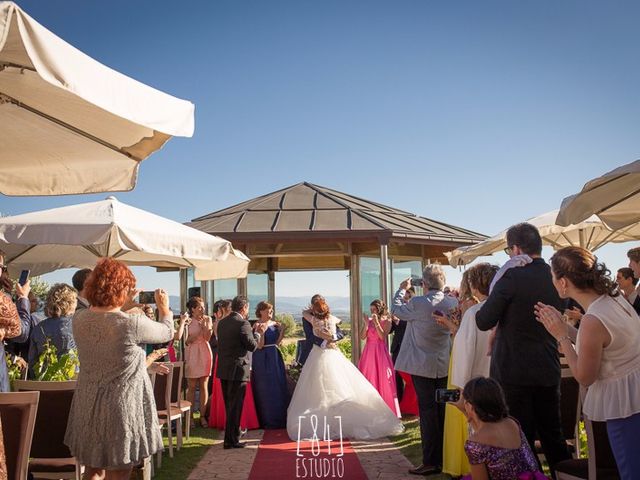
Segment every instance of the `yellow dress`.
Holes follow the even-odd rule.
[[[470,473],[470,466],[464,449],[464,445],[468,436],[468,423],[463,413],[455,406],[448,404],[446,406],[443,446],[443,472],[453,476],[458,476],[465,475]],[[451,378],[452,362],[450,360],[449,373],[449,378]],[[449,383],[448,388],[458,388]]]

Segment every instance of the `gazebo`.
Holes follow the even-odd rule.
[[[248,278],[238,280],[221,280],[202,282],[200,286],[201,295],[209,302],[239,294],[247,295],[251,299],[267,299],[275,305],[275,271],[328,270],[349,270],[350,281],[351,317],[352,332],[357,332],[363,312],[368,312],[368,304],[375,298],[390,299],[391,288],[410,275],[420,275],[425,264],[432,262],[448,263],[443,253],[461,246],[474,244],[485,239],[484,235],[307,182],[303,182],[194,219],[188,225],[210,234],[220,236],[232,242],[234,248],[241,250],[251,259]],[[181,279],[182,295],[197,284],[189,272],[183,272]],[[354,362],[359,358],[360,346],[356,335],[352,335]]]

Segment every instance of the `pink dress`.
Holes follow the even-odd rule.
[[[358,365],[358,368],[368,381],[374,386],[390,409],[399,417],[401,416],[397,395],[394,366],[385,341],[379,338],[372,320],[368,320],[366,344]],[[382,326],[390,320],[385,319],[380,321]]]
[[[197,320],[192,319],[187,328],[187,336],[185,352],[185,378],[199,378],[211,376],[212,364],[212,353],[209,341],[205,339],[204,335],[205,331]]]
[[[226,414],[222,390],[221,382],[216,373],[218,362],[217,357],[214,373],[212,396],[210,404],[209,423],[209,427],[224,430],[226,422]],[[246,387],[246,392],[244,400],[240,423],[241,428],[245,428],[249,430],[256,429],[260,427],[255,406],[252,390],[251,382],[249,381]]]

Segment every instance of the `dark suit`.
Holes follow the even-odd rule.
[[[476,322],[479,329],[485,331],[497,326],[489,374],[502,385],[510,412],[520,423],[531,448],[538,433],[546,457],[551,468],[559,461],[570,458],[562,432],[560,417],[560,366],[557,342],[536,319],[533,309],[537,302],[546,303],[563,312],[563,304],[552,283],[550,268],[540,257],[528,265],[509,269],[497,283],[483,306],[476,314]]]
[[[392,322],[390,333],[393,333],[393,337],[390,349],[392,359],[394,366],[398,356],[404,335],[406,328],[408,322],[401,320],[398,323]],[[404,380],[397,370],[395,374],[397,389],[398,401],[401,402],[404,394]]]
[[[309,322],[303,319],[302,322],[303,331],[305,335],[305,339],[301,344],[301,350],[298,361],[303,366],[309,355],[314,344],[319,346],[323,343],[323,339],[314,335],[313,330],[313,325]]]
[[[217,376],[221,381],[226,413],[226,420],[224,442],[224,446],[232,446],[239,442],[240,421],[247,383],[250,377],[250,362],[247,354],[256,350],[257,346],[256,336],[251,329],[250,323],[238,313],[234,312],[218,322],[218,361]]]

